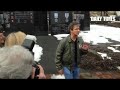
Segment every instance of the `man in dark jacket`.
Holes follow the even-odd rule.
[[[68,30],[70,31],[70,35],[69,35],[65,38],[61,40],[58,46],[56,51],[56,55],[55,59],[56,67],[58,71],[59,74],[63,74],[64,73],[66,79],[79,79],[80,73],[80,61],[81,55],[86,54],[88,51],[89,45],[85,44],[82,38],[83,37],[78,37],[78,36],[80,32],[80,25],[79,23],[74,21],[75,22],[70,23],[69,27],[68,25]]]

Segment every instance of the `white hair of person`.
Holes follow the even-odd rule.
[[[33,40],[36,44],[37,42],[36,43],[37,39],[36,36],[32,35],[26,35],[25,39]]]
[[[30,76],[32,72],[32,69],[33,59],[34,61],[32,53],[30,51],[19,45],[15,45],[11,47],[4,47],[0,49],[0,79],[26,79]]]

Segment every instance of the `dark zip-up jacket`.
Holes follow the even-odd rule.
[[[71,46],[72,43],[72,41],[69,34],[68,36],[63,39],[60,41],[56,51],[55,61],[57,70],[61,70],[63,67],[64,66],[69,67],[67,68],[71,69],[73,64],[72,57],[73,59],[72,48],[71,50],[72,44]],[[89,51],[84,51],[79,48],[84,42],[82,38],[83,37],[78,37],[77,40],[77,50],[78,48],[77,53],[77,63],[79,68],[80,66],[80,59],[82,55],[87,53]]]

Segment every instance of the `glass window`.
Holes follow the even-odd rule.
[[[65,13],[65,22],[68,22],[69,20],[69,13]]]
[[[58,22],[58,13],[54,13],[54,16],[55,22]]]

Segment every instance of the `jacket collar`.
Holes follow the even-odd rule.
[[[70,36],[69,34],[68,37],[68,42],[71,43],[72,41],[71,37]],[[77,36],[77,42],[79,42],[79,38]]]

